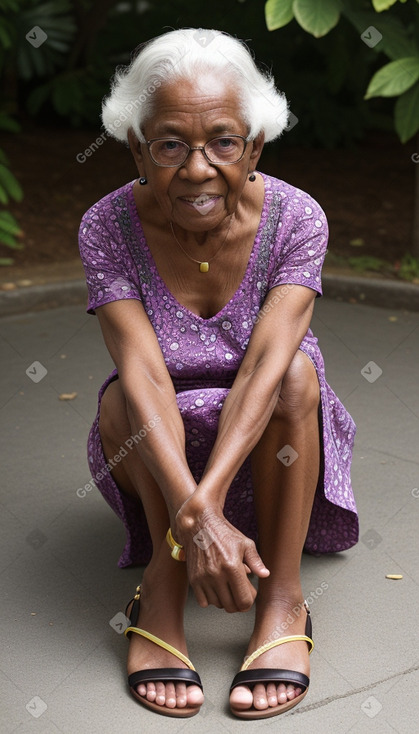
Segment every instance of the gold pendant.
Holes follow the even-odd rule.
[[[205,273],[209,271],[209,263],[207,262],[201,262],[199,265],[199,269],[201,273]]]

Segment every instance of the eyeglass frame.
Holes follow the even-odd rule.
[[[190,152],[197,150],[201,150],[206,160],[210,165],[217,166],[222,166],[233,165],[241,161],[245,153],[249,139],[243,136],[236,134],[230,134],[232,135],[217,136],[208,141],[204,146],[192,146],[180,139],[168,137],[160,137],[148,140],[146,143],[151,161],[156,165],[160,167],[166,167],[171,168],[183,166],[189,156]],[[205,151],[205,146],[214,141],[220,139],[224,139],[227,138],[240,138],[244,143],[243,151],[239,158],[235,161],[222,163],[223,162],[214,162],[209,159]],[[157,162],[153,157],[150,150],[150,147],[152,143],[164,140],[173,141],[181,143],[189,148],[184,160],[180,163],[174,164],[162,164]]]

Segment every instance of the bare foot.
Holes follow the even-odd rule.
[[[301,604],[283,604],[274,607],[267,605],[266,612],[258,614],[258,619],[247,650],[247,656],[251,655],[257,648],[277,638],[295,635],[304,635],[307,615]],[[245,686],[238,686],[230,693],[230,703],[236,710],[245,710],[253,707],[258,710],[263,711],[270,707],[286,703],[296,698],[303,693],[304,688],[292,684],[258,683],[251,687]],[[248,669],[271,668],[293,670],[309,676],[309,648],[306,641],[294,641],[275,647],[260,655],[249,665]]]
[[[148,631],[171,645],[188,657],[186,642],[183,629],[183,621],[184,591],[180,595],[179,604],[176,604],[176,593],[163,584],[149,586],[144,580],[141,589],[140,614],[134,625]],[[164,682],[156,681],[138,685],[136,689],[138,694],[160,706],[170,708],[200,707],[204,699],[202,690],[196,685],[179,682]],[[137,671],[155,668],[171,668],[188,669],[188,666],[177,657],[149,640],[132,632],[130,639],[127,666],[128,675]],[[173,610],[173,614],[169,616],[168,610]],[[127,610],[128,615],[131,610],[131,606]]]

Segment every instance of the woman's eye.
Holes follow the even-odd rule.
[[[217,142],[220,147],[225,148],[231,147],[234,145],[234,141],[230,138],[219,138]]]
[[[179,143],[177,141],[173,140],[168,140],[163,143],[163,149],[169,151],[176,150],[176,149],[179,145]]]

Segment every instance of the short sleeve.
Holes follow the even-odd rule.
[[[303,285],[316,291],[318,296],[322,295],[321,272],[327,250],[328,238],[328,223],[324,212],[318,203],[307,193],[289,186],[285,186],[278,193],[278,201],[279,213],[273,257],[271,258],[272,266],[269,273],[268,290],[279,285],[290,284]]]
[[[120,224],[108,196],[86,212],[82,219],[79,231],[79,250],[85,272],[88,295],[87,313],[94,314],[96,308],[110,302],[125,299],[133,299],[142,300],[138,280],[135,276],[135,270],[132,266],[132,260],[121,230]]]

